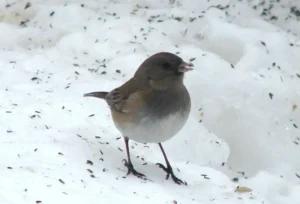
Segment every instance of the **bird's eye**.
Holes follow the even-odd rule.
[[[162,65],[163,69],[169,70],[171,68],[171,64],[169,63],[163,63]]]

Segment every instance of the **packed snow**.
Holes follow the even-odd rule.
[[[203,0],[199,1],[191,0],[47,0],[2,0],[0,4],[0,146],[0,204],[46,203],[50,204],[147,203],[248,204],[299,204],[300,198],[300,0]],[[130,141],[133,164],[137,170],[146,175],[148,180],[139,179],[131,175],[126,176],[127,170],[122,160],[126,158],[124,141],[112,122],[109,110],[104,101],[83,97],[84,93],[95,91],[109,91],[127,81],[147,56],[162,51],[172,52],[195,65],[194,70],[186,74],[185,83],[192,98],[192,110],[187,123],[180,133],[163,145],[177,176],[189,184],[180,186],[165,178],[166,174],[154,164],[165,162],[157,144],[142,144]]]

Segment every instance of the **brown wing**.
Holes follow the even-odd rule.
[[[145,87],[142,87],[138,85],[136,81],[133,78],[131,79],[121,86],[113,90],[106,95],[105,99],[108,104],[111,108],[112,110],[116,111],[127,112],[131,112],[132,108],[136,106],[141,106],[142,103],[145,98],[148,94],[147,93],[151,91]]]

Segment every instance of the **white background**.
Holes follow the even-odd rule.
[[[0,4],[0,156],[0,204],[55,203],[89,204],[110,203],[198,203],[231,204],[236,203],[299,204],[300,200],[300,168],[300,44],[299,1],[265,1],[193,0],[139,0],[92,1],[33,0],[30,7],[25,9],[26,1],[14,1],[2,0]],[[185,83],[192,97],[192,111],[187,124],[177,136],[163,144],[177,176],[187,182],[188,186],[178,186],[171,180],[165,180],[165,173],[154,164],[164,161],[158,146],[154,144],[138,144],[131,141],[131,152],[135,168],[146,175],[149,180],[144,181],[130,175],[125,179],[126,170],[121,159],[126,158],[124,142],[120,134],[113,125],[108,107],[102,100],[82,97],[84,93],[103,90],[108,91],[120,85],[130,78],[139,65],[150,55],[163,51],[176,53],[186,61],[192,60],[196,69],[185,76]],[[237,186],[249,187],[253,192],[243,193],[235,192]],[[87,160],[93,161],[93,165],[87,164]],[[233,182],[232,178],[238,178],[238,182]]]

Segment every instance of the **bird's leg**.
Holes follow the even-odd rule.
[[[125,162],[124,164],[128,169],[127,175],[131,173],[136,176],[140,178],[145,177],[145,175],[140,173],[135,170],[133,166],[130,158],[129,146],[128,142],[129,144],[129,139],[128,137],[124,137],[126,148],[127,156],[128,160],[126,162],[125,158],[123,161]]]
[[[187,183],[181,180],[175,176],[172,168],[170,164],[163,148],[161,144],[162,143],[158,143],[163,154],[167,167],[166,167],[163,165],[159,163],[155,164],[157,165],[164,170],[167,174],[166,179],[168,179],[171,174],[171,176],[172,178],[175,183],[180,185],[183,184],[187,185]]]

